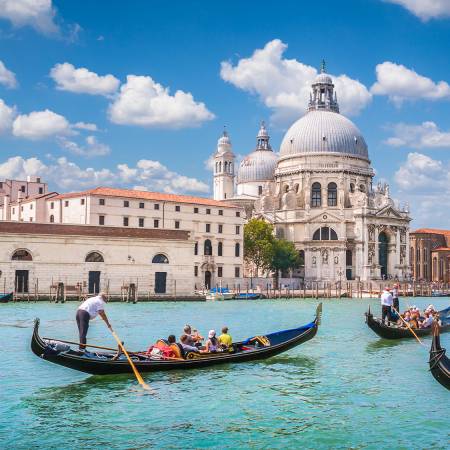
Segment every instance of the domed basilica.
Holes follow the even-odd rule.
[[[257,135],[256,148],[241,161],[235,178],[234,166],[235,160],[230,139],[226,131],[219,140],[214,159],[214,198],[245,206],[247,218],[259,217],[274,225],[277,235],[293,242],[304,255],[304,280],[342,280],[349,279],[372,280],[383,278],[405,278],[409,273],[409,211],[407,205],[396,205],[390,196],[388,184],[372,185],[374,174],[369,157],[367,144],[358,128],[348,119],[340,114],[337,98],[332,80],[323,67],[312,86],[307,112],[289,128],[282,141],[279,154],[273,151],[267,129],[263,122]]]

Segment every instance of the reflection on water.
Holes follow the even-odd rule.
[[[76,327],[73,318],[74,305],[35,304],[6,306],[7,326],[0,327],[0,339],[9,346],[0,348],[2,388],[0,392],[0,440],[4,448],[105,448],[112,449],[157,447],[166,448],[409,448],[411,444],[411,429],[419,429],[429,448],[445,448],[448,443],[448,392],[435,382],[427,370],[427,353],[413,340],[391,341],[380,339],[364,323],[363,314],[370,302],[373,309],[379,308],[378,301],[325,301],[323,322],[315,338],[285,353],[266,360],[183,371],[156,372],[142,375],[157,395],[149,395],[139,387],[132,375],[90,376],[49,363],[33,355],[29,349],[33,318],[40,315],[45,335],[76,341]],[[250,302],[213,302],[209,304],[168,304],[109,304],[108,314],[122,338],[133,348],[141,348],[170,332],[180,335],[184,323],[194,323],[202,332],[228,324],[236,342],[248,336],[292,327],[311,321],[317,302],[310,300],[275,300]],[[102,322],[94,321],[90,329],[90,340],[110,346],[111,338]],[[420,403],[420,414],[412,407],[411,392],[420,392],[427,400]],[[443,345],[448,343],[447,336],[443,334]]]

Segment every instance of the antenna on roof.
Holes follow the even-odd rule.
[[[320,73],[326,73],[326,63],[324,59],[323,58],[321,64],[320,69]]]

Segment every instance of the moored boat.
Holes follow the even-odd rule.
[[[399,327],[395,324],[391,322],[389,326],[379,318],[374,317],[369,307],[368,313],[365,313],[367,325],[378,335],[383,338],[390,339],[415,338],[414,336],[407,327]],[[440,319],[442,324],[441,328],[441,332],[445,332],[450,331],[450,307],[449,307],[439,312]],[[432,326],[427,328],[415,328],[414,332],[418,337],[430,335],[432,332]]]
[[[141,372],[161,371],[197,368],[227,363],[235,363],[266,359],[286,351],[311,339],[316,335],[320,323],[322,308],[322,304],[319,304],[316,310],[316,317],[312,322],[299,327],[258,336],[254,336],[234,344],[231,352],[205,353],[195,353],[189,352],[181,357],[166,359],[153,359],[144,352],[131,352],[130,354],[137,369]],[[123,355],[118,358],[114,352],[87,352],[83,354],[61,341],[39,337],[39,319],[36,319],[31,342],[31,350],[38,356],[47,361],[76,370],[96,375],[101,375],[125,373],[132,373],[132,369]]]
[[[13,300],[13,292],[9,292],[11,293],[1,294],[0,297],[0,303],[6,303]]]
[[[432,343],[430,351],[429,364],[430,370],[434,378],[441,384],[445,387],[450,390],[450,359],[446,355],[446,349],[442,348],[440,342],[440,328],[437,322],[434,322],[432,327],[433,331],[433,336]]]
[[[234,298],[235,294],[232,292],[230,292],[228,288],[222,288],[218,287],[220,288],[212,288],[206,295],[206,300],[229,300]]]
[[[258,293],[250,293],[252,292],[246,293],[241,293],[243,292],[236,294],[235,298],[237,299],[244,300],[242,299],[247,300],[258,299],[262,298],[262,294]]]

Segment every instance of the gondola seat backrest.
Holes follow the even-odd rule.
[[[176,358],[184,358],[184,352],[182,347],[181,344],[175,343],[174,343],[170,345],[170,346],[174,353]]]

